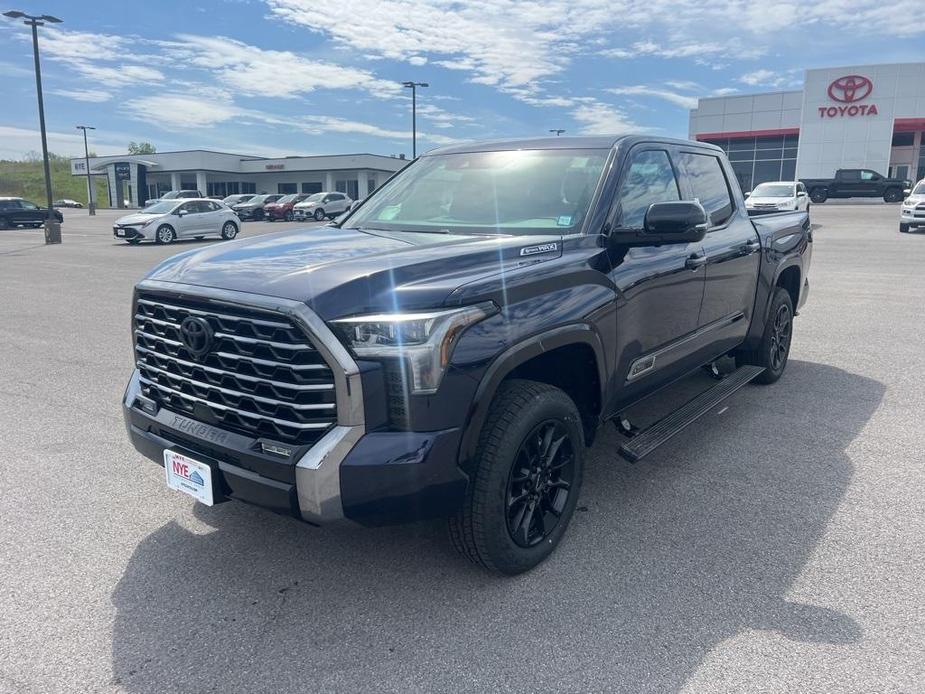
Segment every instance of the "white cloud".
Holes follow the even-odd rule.
[[[140,97],[129,100],[122,106],[126,112],[137,119],[168,130],[179,130],[212,126],[229,120],[237,116],[242,116],[246,113],[237,107],[228,99],[215,94],[203,98],[192,94],[154,94],[149,96]]]
[[[225,37],[200,36],[184,34],[177,37],[175,41],[163,43],[167,54],[176,62],[210,70],[221,82],[242,94],[256,96],[293,97],[320,89],[360,89],[381,97],[397,96],[402,88],[398,83],[377,78],[369,71],[328,62],[312,60],[288,51],[267,50]],[[274,76],[286,77],[278,81]]]
[[[623,95],[646,96],[657,98],[669,102],[686,109],[692,109],[697,107],[698,99],[696,97],[672,91],[668,89],[640,85],[630,86],[606,89],[606,91],[616,95]]]
[[[788,87],[794,87],[798,85],[800,81],[795,76],[801,71],[797,70],[792,70],[780,72],[767,69],[759,69],[744,74],[738,78],[738,81],[749,86],[756,86],[777,88]]]
[[[89,89],[75,89],[73,90],[61,89],[50,92],[56,95],[61,96],[79,101],[88,102],[99,103],[108,101],[112,99],[112,94],[108,91]]]
[[[581,134],[598,134],[617,135],[643,132],[647,130],[633,122],[624,111],[615,106],[592,99],[585,98],[571,113],[573,118],[581,124]]]
[[[36,130],[0,125],[0,158],[13,159],[21,159],[27,152],[36,151],[41,151],[41,139],[40,132]],[[78,131],[67,133],[47,131],[47,139],[49,151],[62,156],[84,156],[84,144],[83,135]],[[126,143],[119,144],[103,141],[99,141],[94,138],[90,145],[90,149],[100,155],[122,154],[126,152]]]

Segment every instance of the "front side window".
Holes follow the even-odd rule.
[[[618,199],[620,207],[620,214],[617,226],[625,228],[643,228],[646,211],[652,203],[677,201],[681,199],[676,178],[667,152],[663,150],[646,150],[632,154],[629,167],[622,183]]]
[[[680,155],[680,159],[691,186],[694,198],[699,201],[706,211],[710,220],[711,226],[721,226],[727,222],[732,215],[734,209],[728,183],[725,176],[719,158],[713,155],[685,152]]]
[[[861,180],[866,181],[871,181],[876,180],[880,177],[875,172],[867,170],[863,170],[861,173]]]
[[[581,228],[602,173],[609,150],[585,149],[566,149],[471,152],[424,156],[393,178],[347,221],[347,228],[448,233],[521,234],[577,233]]]

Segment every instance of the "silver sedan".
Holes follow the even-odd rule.
[[[240,219],[231,209],[217,201],[205,199],[187,199],[185,200],[168,200],[156,203],[140,211],[118,219],[113,226],[113,236],[134,245],[146,239],[162,244],[168,244],[178,239],[189,238],[203,238],[207,236],[217,236],[225,240],[234,239],[240,230]]]

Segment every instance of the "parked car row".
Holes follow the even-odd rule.
[[[113,224],[113,237],[134,245],[144,240],[151,240],[161,244],[170,243],[178,239],[216,236],[226,240],[234,239],[240,230],[241,222],[246,220],[291,221],[295,219],[320,221],[338,216],[349,210],[354,201],[340,192],[324,192],[312,194],[234,194],[219,200],[203,197],[199,191],[170,191],[156,201],[148,201],[142,210],[120,218]]]

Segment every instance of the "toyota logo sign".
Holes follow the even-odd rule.
[[[194,357],[201,358],[211,350],[214,334],[210,325],[205,319],[188,315],[182,322],[180,326],[180,335],[182,343]]]
[[[839,78],[833,81],[829,86],[827,91],[830,98],[841,103],[851,103],[860,101],[866,98],[872,93],[873,87],[871,80],[866,77],[858,75],[847,75]]]

